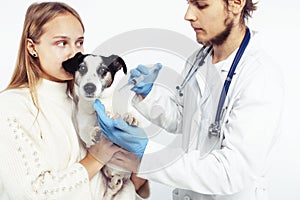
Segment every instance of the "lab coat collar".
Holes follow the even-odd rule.
[[[238,50],[237,48],[235,51],[230,54],[228,58],[224,60],[214,64],[211,65],[213,65],[217,68],[220,69],[221,72],[229,72],[231,66],[235,56]],[[210,58],[210,62],[212,63],[212,55]],[[238,69],[238,67],[236,70],[237,73]]]
[[[221,72],[229,72],[231,66],[238,50],[238,48],[237,47],[229,56],[229,57],[224,60],[219,62],[213,65],[217,66],[216,67],[221,69]],[[244,53],[239,62],[237,67],[235,71],[235,74],[238,74],[240,70],[240,68],[238,67],[244,60],[248,50],[249,48],[250,50],[249,46],[253,46],[253,43],[256,44],[258,43],[256,41],[255,43],[256,36],[255,38],[254,36],[258,33],[255,31],[250,31],[251,36],[250,37],[250,41],[247,47],[246,48]],[[208,62],[212,63],[212,55],[210,55]]]

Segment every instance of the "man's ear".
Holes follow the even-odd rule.
[[[28,38],[27,39],[27,46],[26,44],[27,48],[27,49],[30,55],[34,56],[32,57],[37,57],[37,53],[35,48],[35,44],[32,39]]]
[[[229,0],[228,3],[229,11],[231,11],[234,15],[238,15],[242,13],[244,6],[245,8],[246,0]]]

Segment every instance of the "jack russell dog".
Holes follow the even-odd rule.
[[[96,98],[99,98],[104,89],[110,87],[114,80],[115,74],[122,68],[125,75],[127,72],[127,68],[123,59],[115,54],[108,57],[90,54],[83,54],[79,52],[74,57],[67,60],[62,63],[64,69],[68,72],[75,75],[74,80],[75,84],[73,98],[75,105],[73,116],[79,136],[88,148],[92,145],[98,142],[102,133],[97,123],[97,116],[93,107],[93,104]],[[125,169],[111,164],[106,164],[101,170],[103,184],[101,186],[101,191],[103,194],[103,200],[132,200],[136,198],[134,186],[130,179],[131,173]],[[131,125],[137,125],[137,120],[127,113],[123,118],[126,118],[124,120]]]

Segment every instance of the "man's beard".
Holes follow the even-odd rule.
[[[212,45],[216,45],[218,46],[223,44],[227,39],[232,29],[233,25],[233,20],[232,20],[228,23],[229,18],[226,18],[224,22],[224,23],[226,26],[224,30],[220,33],[214,37],[210,40],[206,42],[202,43],[204,42],[197,41],[200,43],[207,46]]]

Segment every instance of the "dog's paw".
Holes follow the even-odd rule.
[[[94,144],[98,142],[100,139],[102,132],[100,128],[100,127],[97,126],[95,127],[94,128],[91,135],[92,139],[92,141]]]
[[[133,126],[137,126],[139,125],[139,121],[131,114],[129,113],[125,113],[124,115],[123,113],[122,119],[130,125]]]

